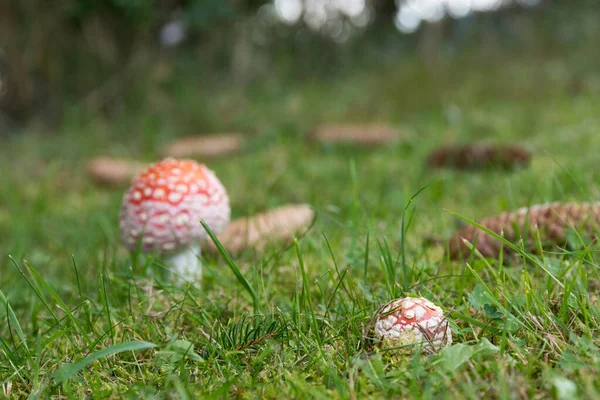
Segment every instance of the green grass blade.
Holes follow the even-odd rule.
[[[315,332],[316,339],[320,347],[322,344],[320,334],[315,312],[313,305],[312,296],[310,291],[310,287],[304,261],[297,238],[294,238],[294,244],[296,248],[297,256],[301,271],[304,291],[308,305],[309,310],[311,317],[313,328]]]
[[[9,325],[13,327],[17,334],[20,340],[24,347],[28,350],[27,341],[26,343],[25,335],[15,314],[6,297],[0,289],[0,304],[3,304],[3,308],[5,308],[7,313],[7,318],[9,322]]]
[[[89,346],[91,341],[85,330],[76,317],[72,313],[69,307],[64,302],[60,297],[32,266],[29,263],[25,262],[25,264],[29,271],[42,286],[51,296],[54,300],[67,315],[80,332],[84,337]]]
[[[244,288],[251,297],[253,301],[254,309],[256,313],[260,312],[260,305],[258,296],[256,292],[252,286],[249,282],[244,276],[237,265],[233,260],[230,255],[220,242],[214,233],[209,227],[204,220],[201,219],[200,222],[206,231],[217,248],[220,254],[225,258],[226,262],[236,277],[239,282]]]
[[[89,355],[80,361],[74,364],[68,364],[64,365],[54,373],[54,378],[57,385],[59,385],[67,381],[79,372],[96,360],[120,353],[130,351],[138,351],[145,350],[150,348],[157,347],[157,345],[153,343],[142,341],[132,341],[117,344],[107,347]]]
[[[422,187],[416,192],[412,195],[407,203],[404,208],[401,221],[401,241],[400,245],[401,249],[401,263],[403,275],[402,287],[406,293],[411,285],[411,282],[409,281],[407,261],[406,262],[405,241],[406,232],[405,221],[406,213],[413,202],[421,193],[434,184],[439,182],[443,180],[443,178],[440,178]]]
[[[44,298],[33,281],[29,279],[25,273],[19,266],[15,259],[9,256],[11,262],[19,272],[33,291],[49,313],[53,318],[57,326],[62,330],[64,329],[59,318],[58,318]],[[70,341],[74,344],[72,337],[68,336]]]

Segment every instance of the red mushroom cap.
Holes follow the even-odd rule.
[[[452,340],[451,330],[441,308],[424,298],[415,298],[408,297],[401,299],[396,299],[382,306],[378,312],[374,328],[376,339],[386,346],[399,346],[417,344],[422,344],[424,350],[430,352],[451,344]]]
[[[163,252],[171,251],[205,239],[208,235],[198,220],[203,219],[213,231],[219,232],[228,224],[230,217],[229,201],[225,188],[213,172],[205,166],[191,160],[183,160],[168,158],[149,166],[134,179],[123,200],[120,218],[120,229],[125,246],[133,252],[141,242],[141,251],[148,252],[156,250]]]

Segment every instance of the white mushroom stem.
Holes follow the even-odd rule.
[[[178,251],[167,254],[166,259],[166,266],[169,267],[173,274],[182,282],[200,282],[202,275],[202,266],[199,259],[201,252],[200,244],[192,244]]]

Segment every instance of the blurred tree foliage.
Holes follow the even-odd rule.
[[[156,47],[156,35],[161,26],[176,16],[182,16],[191,30],[198,36],[206,36],[211,29],[223,35],[241,18],[256,11],[267,0],[16,0],[2,0],[0,4],[0,91],[0,113],[14,121],[23,121],[38,113],[56,120],[60,114],[60,109],[65,100],[76,100],[88,94],[94,95],[94,90],[103,82],[126,69],[129,64],[144,62],[149,51]]]
[[[169,22],[180,21],[185,25],[187,41],[183,53],[194,58],[196,65],[226,71],[229,76],[246,81],[258,71],[264,73],[275,68],[293,72],[294,79],[320,71],[339,73],[342,67],[373,62],[407,49],[420,52],[427,64],[435,66],[442,42],[453,41],[461,46],[466,38],[486,38],[485,31],[513,30],[507,36],[513,45],[526,42],[525,33],[538,30],[538,40],[555,41],[585,29],[594,30],[589,24],[578,23],[580,15],[599,15],[597,0],[543,0],[536,24],[528,20],[521,8],[506,9],[488,16],[481,14],[457,21],[446,19],[436,24],[424,24],[417,35],[400,36],[394,26],[393,19],[400,3],[394,0],[367,0],[373,15],[368,26],[354,27],[352,35],[341,45],[326,34],[312,32],[302,21],[293,26],[277,23],[268,23],[260,8],[269,0],[0,0],[0,131],[5,130],[7,122],[24,122],[39,116],[50,122],[60,120],[62,107],[69,103],[78,103],[95,110],[101,110],[109,103],[126,95],[137,80],[142,87],[148,84],[146,78],[165,56],[174,54],[169,48],[161,48],[158,40],[162,28]],[[568,29],[559,28],[568,20],[573,21]],[[344,26],[351,25],[350,21],[343,21]]]

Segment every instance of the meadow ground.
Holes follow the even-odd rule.
[[[282,81],[275,76],[245,88],[223,84],[206,85],[182,78],[152,88],[142,107],[110,118],[88,118],[74,110],[55,132],[30,131],[3,139],[0,163],[0,396],[41,398],[50,393],[66,398],[193,398],[198,396],[253,398],[542,398],[596,398],[600,396],[598,339],[600,275],[595,247],[551,252],[510,260],[451,262],[444,257],[442,247],[426,247],[426,237],[447,237],[462,223],[452,212],[474,219],[523,206],[553,201],[594,201],[600,199],[600,113],[600,75],[591,66],[595,52],[574,48],[562,51],[447,58],[431,76],[417,61],[395,61],[327,80]],[[166,280],[158,259],[130,256],[119,243],[118,215],[123,189],[97,188],[87,177],[83,161],[100,153],[155,161],[163,144],[182,134],[233,129],[255,133],[243,154],[207,162],[229,190],[234,218],[290,202],[307,202],[314,207],[318,218],[310,231],[289,249],[272,248],[263,256],[247,252],[234,260],[258,297],[256,305],[222,257],[206,258],[202,287],[176,288]],[[452,324],[455,345],[434,356],[390,357],[388,352],[371,353],[362,342],[363,329],[382,302],[405,295],[422,295],[442,306]],[[513,172],[430,170],[423,164],[427,154],[441,143],[477,140],[520,143],[535,152],[530,166]],[[403,136],[398,144],[373,150],[318,146],[305,140],[309,129],[318,122],[385,122],[396,126]],[[410,204],[411,196],[429,184]]]

